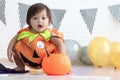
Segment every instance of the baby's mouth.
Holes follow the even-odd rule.
[[[42,28],[42,24],[41,26],[39,23],[38,28]]]

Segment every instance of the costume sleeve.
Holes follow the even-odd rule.
[[[16,33],[19,34],[24,31],[29,31],[29,27],[25,27],[27,28],[21,29]]]

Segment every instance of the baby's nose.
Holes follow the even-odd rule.
[[[41,22],[42,20],[43,19],[38,19],[38,22]]]

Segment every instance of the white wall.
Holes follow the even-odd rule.
[[[108,38],[112,41],[120,41],[119,35],[120,33],[120,23],[116,21],[111,13],[108,8],[109,6],[117,4],[120,4],[120,0],[6,0],[5,9],[5,14],[6,24],[5,26],[1,20],[0,21],[0,56],[1,54],[0,58],[6,58],[7,56],[7,51],[6,51],[8,44],[10,40],[16,33],[20,28],[19,13],[18,6],[18,2],[21,3],[27,4],[29,5],[33,4],[37,2],[41,2],[47,5],[52,9],[65,9],[66,11],[66,13],[61,23],[60,30],[61,31],[64,33],[65,39],[72,39],[78,41],[81,45],[82,46],[88,45],[90,40],[95,36],[100,36],[98,35],[104,36]],[[94,27],[93,32],[94,33],[90,34],[84,21],[82,15],[81,17],[80,10],[83,9],[90,9],[92,8],[97,8],[97,12],[94,24]]]

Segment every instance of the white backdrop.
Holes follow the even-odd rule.
[[[75,40],[79,42],[81,46],[85,46],[88,45],[91,39],[96,36],[104,36],[111,40],[112,41],[120,41],[120,36],[119,38],[120,30],[120,24],[113,16],[108,8],[109,6],[113,5],[120,4],[120,0],[5,0],[5,17],[6,25],[0,20],[0,56],[1,54],[0,58],[6,58],[7,56],[7,51],[6,51],[8,44],[10,40],[16,33],[21,27],[20,26],[19,13],[18,6],[19,8],[18,3],[23,3],[27,5],[29,5],[33,4],[37,2],[41,2],[47,5],[48,5],[49,8],[54,9],[64,9],[66,10],[66,14],[65,14],[60,26],[59,30],[64,33],[65,39],[71,39]],[[80,10],[86,9],[90,9],[93,8],[97,8],[97,11],[93,28],[92,35],[87,28],[87,26],[84,21],[83,18],[80,13]]]

